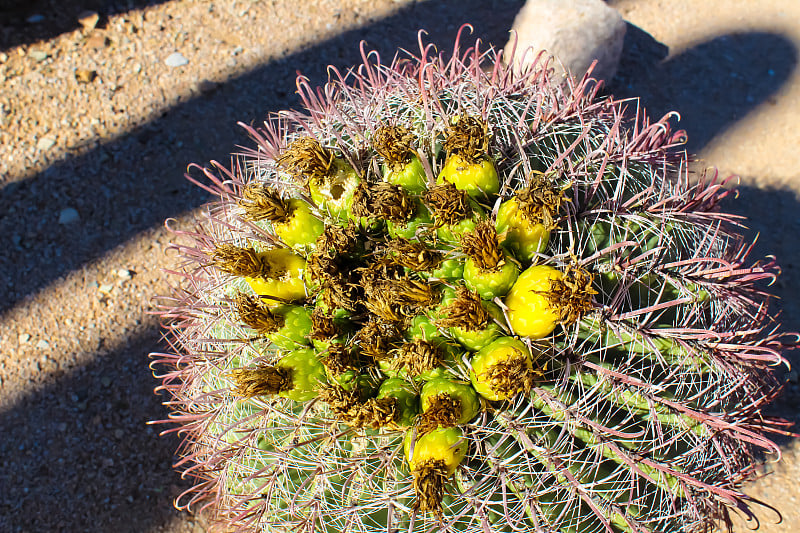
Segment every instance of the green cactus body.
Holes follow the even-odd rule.
[[[424,46],[421,55],[384,64],[365,53],[366,63],[318,92],[301,79],[298,88],[307,110],[279,114],[260,129],[247,128],[258,145],[234,171],[205,170],[219,196],[183,253],[181,286],[160,305],[176,354],[157,354],[155,366],[166,367],[162,389],[172,395],[170,420],[186,438],[182,453],[195,482],[193,502],[203,502],[219,530],[275,533],[292,530],[373,533],[384,531],[466,533],[536,531],[579,533],[697,533],[727,519],[732,507],[747,512],[748,498],[740,491],[760,453],[778,450],[765,435],[784,426],[763,412],[781,385],[769,365],[783,364],[782,350],[795,346],[768,312],[763,284],[778,273],[774,263],[745,260],[753,244],[739,233],[738,219],[718,207],[727,192],[711,179],[689,180],[682,136],[672,131],[667,117],[655,123],[629,114],[626,102],[598,98],[588,81],[560,84],[541,63],[513,74],[493,51],[455,50],[447,61]]]

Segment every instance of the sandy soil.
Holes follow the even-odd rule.
[[[297,70],[322,83],[328,63],[344,68],[358,60],[358,42],[363,39],[389,57],[397,47],[415,48],[417,28],[427,28],[431,39],[447,48],[460,24],[470,21],[482,39],[502,46],[520,3],[516,0],[417,2],[406,0],[287,1],[197,0],[149,1],[0,1],[0,255],[0,531],[203,531],[203,518],[172,510],[172,499],[187,486],[171,468],[176,441],[145,422],[165,417],[146,356],[160,347],[158,326],[149,312],[151,296],[165,291],[168,233],[161,224],[170,216],[185,224],[207,197],[181,177],[189,162],[226,161],[230,152],[249,142],[235,122],[259,122],[270,112],[297,105],[293,81]],[[638,96],[653,116],[676,109],[702,162],[741,177],[740,197],[730,208],[751,218],[750,226],[761,234],[756,254],[775,253],[786,270],[776,286],[787,327],[800,331],[799,283],[800,253],[792,237],[800,225],[800,141],[795,125],[800,123],[800,4],[795,0],[609,0],[630,24],[621,70],[609,89],[619,96]],[[800,473],[800,444],[786,439],[784,461],[764,469],[772,474],[748,487],[749,493],[779,509],[785,520],[778,525],[772,512],[761,513],[763,532],[800,531],[800,503],[795,481]],[[791,372],[786,393],[774,411],[798,421],[798,372]],[[171,68],[164,60],[176,51],[189,63]],[[88,8],[100,13],[96,26],[80,13]]]

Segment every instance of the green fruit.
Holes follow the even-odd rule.
[[[418,233],[431,224],[431,216],[429,210],[419,199],[414,199],[414,215],[407,222],[401,222],[387,221],[386,224],[388,233],[391,237],[396,238],[414,239]]]
[[[519,268],[507,255],[500,268],[490,269],[481,269],[472,258],[468,258],[465,263],[463,276],[465,284],[471,289],[475,291],[483,298],[489,300],[495,297],[501,297],[505,295],[514,284],[519,274]]]
[[[390,398],[395,398],[398,400],[397,405],[400,413],[395,422],[400,428],[412,427],[415,418],[419,411],[419,400],[418,395],[412,384],[405,380],[400,378],[390,378],[383,381],[378,391],[377,399]]]
[[[463,279],[464,264],[463,260],[457,259],[445,259],[438,267],[430,271],[430,277],[447,281],[454,281]]]
[[[532,370],[531,355],[526,345],[517,339],[510,337],[501,337],[488,344],[476,353],[471,362],[470,376],[471,382],[476,392],[488,400],[492,401],[509,399],[514,394],[525,391],[525,382],[528,372]],[[524,375],[510,375],[507,370],[498,373],[503,375],[495,377],[491,370],[507,363],[513,359],[524,360],[524,367],[521,371]]]
[[[455,424],[459,425],[467,423],[475,417],[480,410],[480,401],[477,394],[470,384],[463,382],[458,382],[440,378],[428,381],[423,387],[420,396],[422,414],[430,409],[435,398],[440,395],[446,395],[459,402],[460,406],[460,411],[459,415],[455,420]]]
[[[276,363],[275,367],[291,371],[291,389],[277,393],[279,396],[300,402],[306,402],[316,397],[320,386],[326,382],[326,369],[313,349],[307,348],[301,348],[291,352]]]
[[[310,206],[303,200],[296,198],[292,198],[288,202],[291,213],[290,217],[285,222],[273,222],[273,228],[277,236],[289,247],[303,251],[309,250],[317,239],[323,232],[324,228],[324,222],[312,213]]]
[[[494,339],[502,334],[502,327],[497,323],[504,323],[505,319],[500,308],[492,302],[482,301],[481,304],[492,318],[485,323],[476,327],[458,326],[450,327],[449,331],[455,340],[465,348],[471,351],[475,351],[479,350],[488,344]]]
[[[416,435],[412,432],[407,433],[404,442],[405,456],[411,470],[417,470],[419,466],[431,461],[442,461],[446,466],[448,472],[451,476],[466,456],[467,448],[467,442],[463,436],[463,432],[457,428],[440,428],[421,435]]]
[[[402,187],[409,192],[414,193],[420,193],[427,189],[427,177],[421,162],[417,156],[412,156],[410,160],[399,167],[399,169],[390,170],[387,165],[383,165],[384,177],[388,182]]]
[[[455,244],[459,243],[463,235],[474,230],[477,224],[477,217],[480,216],[476,213],[473,218],[467,218],[457,223],[442,225],[436,229],[436,234],[439,239],[446,243],[451,243]]]
[[[480,199],[489,198],[499,193],[499,178],[493,162],[489,157],[482,157],[477,162],[472,162],[458,154],[453,154],[448,157],[437,179],[438,185],[446,182],[454,184],[457,189],[466,191],[473,198]]]
[[[277,347],[289,350],[299,348],[310,343],[308,338],[311,331],[311,312],[304,307],[292,305],[284,305],[276,308],[272,311],[275,315],[283,317],[283,326],[276,331],[265,336]]]
[[[505,248],[512,252],[517,259],[524,262],[530,262],[537,253],[544,252],[549,241],[550,233],[543,224],[531,221],[520,211],[518,202],[516,198],[511,198],[500,205],[496,219],[496,227],[498,234],[503,236],[501,243]]]

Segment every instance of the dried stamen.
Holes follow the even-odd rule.
[[[564,194],[569,185],[565,188],[560,188],[544,174],[540,172],[533,171],[529,178],[529,185],[516,193],[516,197],[521,213],[529,220],[535,223],[540,223],[549,231],[556,227],[555,216],[566,202],[571,201]]]
[[[410,196],[402,187],[383,182],[380,182],[373,185],[372,196],[372,207],[376,216],[392,222],[399,223],[405,222],[409,220],[414,216],[415,210],[415,206]]]
[[[344,227],[337,225],[326,225],[324,230],[316,242],[316,252],[326,257],[333,258],[344,254],[356,252],[359,246],[358,231],[356,227],[351,222],[348,226]]]
[[[289,204],[288,200],[282,198],[277,192],[262,184],[250,184],[243,190],[242,197],[238,204],[244,209],[247,218],[254,221],[258,221],[266,219],[274,223],[284,223],[290,218],[294,210]]]
[[[446,463],[441,460],[429,460],[422,463],[416,467],[413,473],[413,485],[416,495],[416,499],[414,505],[414,509],[424,512],[434,512],[441,517],[442,511],[441,505],[445,492],[445,486],[449,478]]]
[[[374,361],[380,361],[388,358],[390,350],[402,340],[402,333],[396,324],[375,320],[371,320],[366,324],[353,336],[353,342],[359,349],[363,357],[370,358]]]
[[[535,378],[543,375],[541,371],[530,368],[528,356],[520,353],[513,356],[506,360],[490,366],[486,371],[481,374],[480,378],[488,383],[491,389],[500,396],[506,398],[510,398],[521,392],[528,393],[533,386]]]
[[[321,285],[331,281],[340,274],[340,267],[339,262],[335,259],[330,257],[319,250],[316,250],[307,255],[306,267],[308,278],[315,284]]]
[[[398,125],[381,125],[376,132],[373,146],[376,151],[384,160],[389,167],[393,170],[400,170],[403,164],[407,163],[414,156],[415,137],[408,128]]]
[[[384,279],[376,280],[365,286],[366,306],[369,311],[385,320],[398,321],[415,316],[419,310],[430,307],[436,304],[440,298],[433,287],[422,281],[406,278],[396,280]]]
[[[353,356],[352,352],[344,346],[340,344],[331,344],[324,355],[321,360],[324,366],[329,370],[331,374],[335,376],[350,370],[359,370],[359,364]]]
[[[358,417],[361,407],[360,391],[355,387],[349,391],[338,385],[326,385],[321,388],[319,394],[319,399],[328,404],[337,419],[346,423],[349,423]]]
[[[362,293],[359,285],[353,283],[342,275],[325,281],[322,288],[322,300],[323,304],[332,309],[340,308],[350,311],[355,311],[361,301]]]
[[[443,184],[435,186],[427,190],[424,194],[424,202],[432,213],[435,219],[435,223],[437,227],[456,224],[472,216],[473,212],[472,206],[469,202],[469,196],[466,191],[457,189],[452,183],[447,182]]]
[[[322,307],[315,307],[311,315],[311,324],[312,322],[311,332],[309,336],[310,339],[323,341],[332,339],[340,335],[340,331],[331,315],[325,312]]]
[[[291,143],[282,156],[275,161],[296,178],[303,181],[305,185],[309,183],[321,183],[330,175],[335,156],[333,151],[324,147],[316,139],[306,137],[295,140]]]
[[[456,426],[462,414],[462,409],[461,400],[452,396],[447,393],[441,393],[430,398],[428,406],[424,412],[419,417],[417,422],[419,431],[422,434],[432,431],[438,427],[446,428]]]
[[[559,322],[565,326],[573,323],[592,309],[591,296],[598,293],[592,286],[593,275],[580,266],[569,265],[560,279],[551,280],[550,290],[544,293],[550,301],[552,307],[559,310],[561,315]]]
[[[479,331],[485,329],[491,320],[491,316],[483,305],[480,296],[476,293],[462,286],[457,289],[456,298],[442,310],[442,317],[436,321],[437,325],[444,328],[456,327],[461,328],[467,331]]]
[[[427,271],[435,269],[441,264],[444,259],[444,255],[440,252],[432,249],[420,242],[412,242],[402,238],[397,238],[388,242],[387,247],[390,252],[389,256],[390,260],[404,267],[417,271]]]
[[[216,267],[225,272],[236,276],[253,277],[259,277],[257,276],[269,277],[270,266],[259,255],[254,248],[244,248],[231,244],[223,244],[217,246],[213,253],[213,261]]]
[[[293,388],[292,369],[270,366],[261,366],[254,368],[240,368],[231,370],[230,374],[237,387],[232,391],[238,395],[247,398],[251,398],[256,396],[271,395],[290,390]]]
[[[463,114],[456,119],[454,124],[449,127],[448,134],[444,147],[448,154],[456,154],[460,156],[470,163],[477,163],[488,154],[490,139],[487,124],[481,119],[476,117]]]
[[[393,366],[397,369],[404,369],[412,376],[418,376],[423,373],[430,371],[442,365],[443,355],[443,351],[435,345],[427,341],[419,339],[415,339],[400,346],[396,351],[395,357],[393,361]]]
[[[234,298],[233,305],[243,323],[261,335],[267,335],[275,332],[281,328],[284,324],[284,318],[271,312],[269,308],[263,304],[260,298],[239,292]]]
[[[489,220],[483,220],[477,224],[474,230],[463,235],[461,241],[461,247],[464,253],[471,258],[480,269],[485,270],[494,270],[502,267],[505,263],[504,255],[500,246],[499,238],[494,225]]]
[[[365,401],[356,412],[355,417],[348,423],[352,426],[356,428],[368,427],[372,429],[378,429],[388,426],[396,421],[400,414],[397,398],[391,397],[377,399],[375,398],[370,398]]]

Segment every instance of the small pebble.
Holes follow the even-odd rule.
[[[41,349],[48,349],[50,346],[49,342],[43,339],[42,339],[37,342],[36,347],[36,348]]]
[[[97,72],[93,70],[83,69],[77,69],[75,72],[75,77],[78,82],[86,84],[91,83],[97,76]]]
[[[38,62],[42,62],[43,61],[49,57],[49,54],[43,51],[39,50],[33,50],[29,52],[29,56],[33,59]]]
[[[106,47],[109,41],[105,35],[94,33],[86,41],[86,46],[90,48],[98,50]]]
[[[80,23],[84,30],[88,31],[95,28],[99,20],[99,16],[97,12],[93,11],[82,11],[78,16],[78,22]]]
[[[80,218],[79,214],[76,209],[69,207],[62,210],[59,215],[58,224],[66,225],[78,222]]]
[[[113,290],[114,286],[110,284],[103,284],[98,287],[98,291],[103,294],[109,294]]]
[[[30,340],[31,336],[30,334],[24,333],[19,335],[18,339],[20,343],[26,343]]]
[[[34,24],[39,23],[43,21],[44,21],[45,17],[43,15],[39,14],[36,14],[29,16],[26,20],[27,23]]]
[[[103,376],[100,381],[103,386],[106,387],[110,386],[112,382],[111,378],[110,378],[107,376]]]
[[[133,272],[127,269],[119,269],[117,272],[117,276],[122,280],[130,280],[132,277]]]
[[[118,428],[114,430],[114,435],[117,439],[121,439],[125,434],[124,430]]]
[[[170,67],[178,67],[186,65],[189,63],[188,59],[184,57],[181,53],[176,52],[169,55],[165,60],[165,64]]]
[[[46,136],[39,139],[37,143],[37,149],[41,151],[47,151],[55,145],[55,141],[52,137]]]

